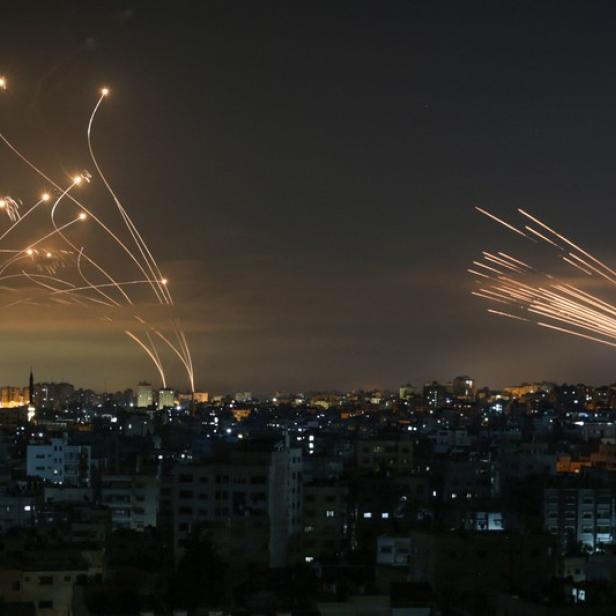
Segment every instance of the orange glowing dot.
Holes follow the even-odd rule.
[[[51,197],[49,193],[43,193],[41,196],[41,200],[47,202],[45,201],[49,201]]]
[[[52,253],[51,252],[47,252],[46,255],[47,258],[51,258],[52,257]]]
[[[83,177],[78,175],[73,178],[73,183],[77,185],[79,185],[82,181]]]
[[[101,95],[103,96],[107,96],[109,93],[109,89],[106,87],[105,87],[101,89]]]
[[[29,249],[26,251],[28,256],[32,256],[33,254],[33,250],[31,249]]]
[[[2,199],[0,199],[0,208],[5,208],[6,206],[6,200]]]
[[[160,280],[163,285],[167,285],[168,283],[168,279],[164,278]]]
[[[87,215],[83,212],[82,211],[79,215],[79,219],[81,220],[85,220],[87,217]]]

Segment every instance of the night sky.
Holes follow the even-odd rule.
[[[84,127],[102,84],[113,89],[96,127],[95,145],[106,171],[170,280],[194,354],[198,388],[212,392],[389,387],[470,373],[483,385],[499,386],[537,379],[599,383],[615,381],[616,351],[528,325],[494,318],[469,294],[472,284],[464,270],[482,249],[507,248],[524,257],[533,250],[473,211],[476,204],[509,218],[517,206],[529,209],[614,263],[616,104],[616,8],[608,3],[515,2],[173,2],[158,10],[151,4],[49,2],[1,8],[2,36],[0,70],[11,83],[0,104],[1,129],[58,179],[75,169],[89,169]],[[37,379],[63,379],[99,389],[132,386],[141,378],[157,380],[150,362],[117,331],[71,310],[65,316],[32,307],[3,313],[0,382],[25,385],[30,363]],[[0,160],[0,192],[26,197],[45,187],[3,150]],[[184,388],[181,370],[170,368],[171,383]],[[86,190],[99,199],[95,182]]]

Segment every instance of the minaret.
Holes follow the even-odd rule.
[[[29,405],[33,405],[34,403],[34,381],[32,368],[30,369],[29,384]]]

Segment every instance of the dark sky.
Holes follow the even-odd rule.
[[[1,129],[58,178],[72,169],[89,169],[84,129],[101,84],[112,88],[95,130],[97,152],[120,196],[169,277],[193,350],[199,388],[211,391],[384,387],[468,374],[493,387],[536,379],[613,382],[615,351],[485,314],[483,304],[470,297],[465,267],[482,250],[506,245],[521,255],[530,250],[472,211],[476,203],[507,217],[518,207],[528,207],[611,262],[615,213],[614,150],[616,126],[616,8],[609,3],[523,2],[215,2],[123,3],[49,2],[0,9],[3,35],[0,69],[11,82],[0,109]],[[21,383],[31,362],[39,379],[66,379],[100,389],[133,385],[140,378],[156,379],[150,363],[117,332],[81,314],[60,315],[33,307],[5,314],[0,382]],[[37,192],[40,185],[3,151],[0,172],[4,194]],[[168,357],[171,383],[183,387],[182,373]]]

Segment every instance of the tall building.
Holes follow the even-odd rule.
[[[34,387],[34,397],[37,407],[58,410],[62,409],[67,404],[74,394],[74,388],[71,384],[63,382],[58,383],[52,382],[46,383],[37,383]]]
[[[466,376],[459,376],[454,378],[453,383],[453,395],[456,397],[469,399],[474,398],[476,390],[476,386],[475,381],[473,378]]]
[[[612,544],[616,535],[615,489],[606,487],[580,487],[574,484],[566,487],[546,488],[544,492],[544,524],[546,531],[558,537],[561,551],[565,552],[570,546],[581,545],[587,550],[592,552],[603,545]]]
[[[416,392],[416,388],[411,384],[407,384],[400,387],[399,390],[399,398],[402,400],[409,400],[414,396]]]
[[[437,382],[431,382],[433,383],[426,384],[423,389],[423,396],[424,404],[430,409],[435,410],[440,408],[445,405],[447,398],[447,390],[445,386]]]
[[[301,531],[302,487],[302,449],[283,447],[280,441],[247,441],[242,448],[234,448],[206,464],[178,464],[174,470],[173,485],[173,537],[175,558],[180,557],[192,533],[197,532],[210,537],[219,553],[229,562],[256,563],[271,567],[285,567],[292,556],[292,546],[296,543]]]
[[[302,541],[304,561],[309,563],[316,559],[334,558],[341,557],[348,547],[351,536],[351,517],[350,490],[348,485],[341,482],[330,481],[326,482],[313,482],[304,486],[303,535]]]
[[[61,438],[53,438],[41,442],[29,444],[27,448],[27,475],[31,477],[37,477],[56,484],[83,485],[90,485],[90,445],[70,445],[66,435]]]
[[[27,405],[29,394],[28,388],[15,387],[11,386],[4,386],[0,388],[0,408],[13,408]]]
[[[244,403],[251,402],[253,398],[252,397],[252,393],[250,392],[236,392],[234,398],[236,402]]]
[[[139,382],[137,389],[137,408],[148,408],[154,404],[154,391],[152,387],[149,383],[145,382]]]
[[[137,473],[133,474],[103,474],[101,478],[101,500],[103,504],[111,509],[113,529],[130,529],[138,531],[142,531],[148,527],[155,527],[157,523],[159,496],[159,480],[155,474]]]
[[[160,410],[171,407],[175,406],[176,402],[176,394],[174,390],[166,388],[161,388],[158,393],[158,410]]]

